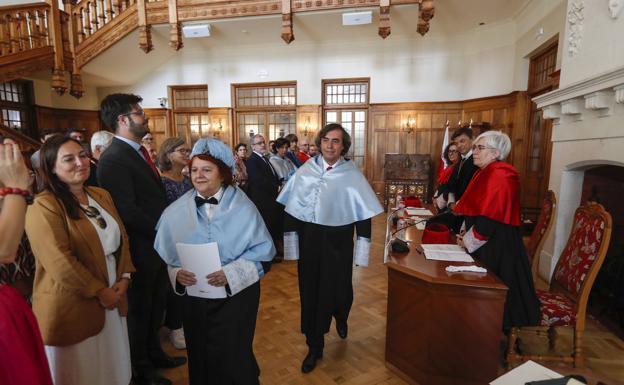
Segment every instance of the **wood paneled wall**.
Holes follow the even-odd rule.
[[[63,131],[69,128],[76,128],[85,129],[87,140],[92,133],[103,128],[99,116],[99,111],[94,111],[52,108],[48,107],[36,106],[35,111],[37,123],[37,127],[41,130],[51,128],[59,131]]]
[[[173,126],[170,122],[170,112],[165,108],[144,108],[145,114],[148,119],[148,126],[155,142],[154,145],[157,151],[164,140],[170,137],[175,136],[172,131]]]
[[[509,135],[512,141],[512,152],[507,160],[515,166],[523,176],[526,167],[527,147],[527,119],[530,100],[525,92],[514,92],[506,95],[456,102],[415,103],[371,104],[370,115],[368,133],[368,147],[366,175],[376,192],[382,193],[384,184],[384,157],[386,153],[431,154],[434,182],[439,168],[444,132],[444,127],[447,119],[450,123],[449,135],[455,130],[459,121],[468,123],[471,119],[475,122],[489,122],[493,129],[501,130]]]

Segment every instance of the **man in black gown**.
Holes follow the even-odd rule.
[[[336,321],[336,329],[339,336],[344,339],[348,332],[347,321],[353,300],[352,274],[354,261],[356,265],[367,266],[371,234],[371,218],[383,211],[372,189],[353,161],[342,158],[349,150],[351,140],[349,135],[339,124],[330,124],[321,130],[316,141],[323,155],[307,161],[289,181],[278,198],[278,202],[285,204],[284,245],[285,259],[298,259],[298,271],[301,306],[301,330],[305,335],[309,351],[302,364],[302,372],[307,373],[314,369],[317,360],[323,357],[324,334],[328,332],[333,316]],[[354,252],[353,229],[358,233]]]

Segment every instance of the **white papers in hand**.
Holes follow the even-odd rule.
[[[454,262],[475,262],[470,255],[466,253],[464,249],[457,245],[449,244],[422,244],[421,246],[425,254],[426,259],[432,260],[436,260]]]
[[[225,287],[219,287],[208,284],[206,276],[209,274],[222,269],[218,248],[216,242],[202,244],[191,244],[177,243],[176,247],[183,269],[194,273],[197,283],[194,285],[185,287],[187,294],[191,296],[205,298],[227,298]]]
[[[461,266],[451,265],[444,269],[448,272],[470,272],[481,273],[485,273],[488,271],[485,268],[473,265],[465,265]]]

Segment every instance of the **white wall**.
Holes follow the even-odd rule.
[[[531,1],[516,20],[507,20],[477,28],[460,36],[442,36],[431,33],[422,38],[401,38],[393,37],[383,40],[375,36],[370,39],[351,42],[295,43],[288,45],[276,40],[261,45],[228,47],[202,46],[196,49],[185,47],[172,58],[134,84],[126,86],[98,88],[99,99],[112,92],[134,92],[144,97],[144,107],[158,107],[158,98],[167,95],[167,86],[183,84],[208,84],[210,107],[231,107],[230,84],[237,83],[297,80],[298,104],[321,104],[321,79],[353,77],[371,77],[371,103],[460,100],[498,95],[526,89],[528,73],[528,55],[551,37],[562,33],[565,4],[563,0]],[[544,34],[536,40],[534,35],[537,28],[544,28]],[[267,78],[258,78],[258,71],[268,71]]]

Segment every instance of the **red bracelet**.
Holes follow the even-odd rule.
[[[18,188],[4,187],[5,188],[0,188],[0,197],[3,197],[7,195],[19,195],[23,197],[28,205],[32,204],[34,198],[32,194],[27,190],[22,189]]]

